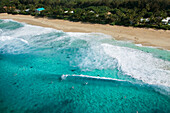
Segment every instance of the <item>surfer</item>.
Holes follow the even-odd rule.
[[[89,82],[85,82],[84,85],[87,85],[88,83]]]
[[[60,79],[61,79],[61,81],[66,79],[68,75],[62,75]]]

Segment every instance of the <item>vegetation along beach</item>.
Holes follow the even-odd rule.
[[[170,30],[170,0],[1,0],[0,3],[0,113],[169,113],[170,111]]]

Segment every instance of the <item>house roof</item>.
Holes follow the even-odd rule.
[[[45,8],[37,8],[36,10],[40,11],[45,10]]]
[[[96,13],[92,10],[89,12],[94,13]]]
[[[168,17],[164,19],[163,18],[162,22],[168,22],[170,19],[170,17]]]
[[[68,11],[64,11],[64,13],[68,13]]]
[[[70,11],[70,13],[74,13],[74,11]]]
[[[107,12],[107,15],[111,15],[112,13],[111,12]]]
[[[151,20],[148,18],[141,18],[140,20],[141,22],[146,21],[144,22],[149,22]]]
[[[19,13],[20,12],[22,11],[18,9],[15,9],[14,11]]]
[[[31,9],[27,9],[25,11],[27,12]]]

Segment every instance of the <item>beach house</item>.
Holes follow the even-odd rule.
[[[14,12],[19,13],[22,11],[18,9],[15,9]]]
[[[71,11],[69,12],[73,14],[74,12],[75,11]]]
[[[13,9],[15,9],[15,7],[14,6],[10,7],[12,6],[7,7],[9,6],[3,6],[3,9],[6,11]]]
[[[92,9],[90,12],[91,13],[95,13]]]
[[[34,11],[39,14],[44,10],[46,9],[44,8],[38,8]]]
[[[65,14],[69,12],[68,11],[64,11]]]
[[[112,13],[111,12],[107,12],[107,15],[111,15]]]
[[[25,12],[29,12],[30,10],[31,9],[26,9]]]
[[[162,20],[163,25],[164,24],[166,24],[170,25],[170,17],[168,17]]]
[[[140,21],[140,22],[144,23],[142,22],[149,22],[151,20],[148,18],[141,18]]]

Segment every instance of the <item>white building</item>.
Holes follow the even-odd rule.
[[[26,9],[25,12],[29,12],[30,10],[31,9]]]
[[[70,13],[74,13],[74,11],[70,11]]]
[[[163,25],[164,24],[166,24],[170,25],[170,17],[168,17],[162,20]]]
[[[150,21],[149,18],[142,18],[141,17],[140,22],[149,22]]]
[[[68,13],[68,11],[64,11],[64,13]]]
[[[18,9],[13,10],[18,13],[20,13],[22,11]]]
[[[90,13],[95,13],[95,12],[91,10]]]

